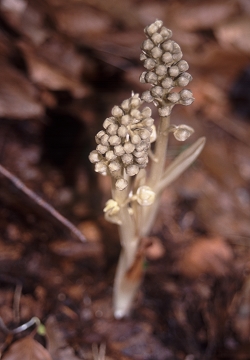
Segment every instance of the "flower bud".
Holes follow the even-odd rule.
[[[177,65],[181,73],[182,72],[186,72],[189,68],[189,66],[187,62],[188,61],[182,60],[180,61],[179,61]]]
[[[188,73],[185,72],[183,73],[178,77],[176,81],[176,85],[180,87],[183,87],[187,86],[192,79],[192,76]]]
[[[109,141],[109,137],[108,134],[106,134],[102,136],[101,139],[101,144],[107,146],[109,146],[108,139]]]
[[[143,91],[141,98],[145,101],[149,103],[153,101],[154,99],[151,94],[150,91],[145,91],[144,93]]]
[[[142,44],[142,50],[146,51],[150,51],[155,45],[154,44],[150,39],[146,39]]]
[[[109,135],[115,135],[117,134],[118,126],[117,124],[110,124],[107,128],[106,130]]]
[[[143,51],[140,55],[140,60],[143,61],[147,59],[147,56]]]
[[[133,108],[139,107],[141,103],[141,99],[139,98],[139,94],[135,94],[130,100],[130,107]]]
[[[136,158],[136,162],[141,165],[141,166],[146,167],[146,166],[148,162],[148,156],[146,155],[143,156],[139,158]]]
[[[149,72],[145,75],[145,79],[147,83],[154,84],[156,85],[157,83],[157,75],[153,72]]]
[[[173,58],[171,53],[169,52],[164,52],[162,56],[162,61],[166,64],[172,63],[173,62]]]
[[[129,116],[131,115],[123,115],[121,119],[121,124],[125,126],[128,126],[132,121],[131,117]]]
[[[148,72],[143,72],[140,77],[139,80],[141,83],[146,83],[146,81],[145,77],[147,73]]]
[[[184,141],[188,138],[194,133],[194,129],[187,125],[184,124],[177,126],[173,132],[175,138],[179,141]]]
[[[136,144],[135,145],[140,143],[141,141],[141,139],[139,135],[138,134],[134,134],[133,136],[132,134],[131,140],[132,144]],[[125,143],[124,147],[126,145]]]
[[[135,147],[136,146],[132,143],[130,142],[126,142],[128,143],[125,143],[123,149],[124,147],[124,151],[128,154],[132,153],[134,151]],[[132,142],[132,139],[131,140]]]
[[[109,149],[109,147],[101,144],[99,144],[96,148],[97,151],[101,154],[105,154]]]
[[[142,116],[145,118],[147,118],[151,116],[152,112],[152,111],[149,107],[145,107],[141,112]]]
[[[180,50],[180,52],[172,54],[173,60],[174,62],[178,62],[183,56],[182,52]]]
[[[161,84],[164,89],[169,89],[173,87],[174,87],[174,80],[173,82],[172,78],[168,77],[164,79]]]
[[[99,153],[95,150],[93,151],[89,154],[89,159],[91,163],[96,163],[100,161],[100,157]]]
[[[174,48],[174,41],[170,40],[166,40],[168,41],[163,42],[161,46],[164,51],[172,53]]]
[[[151,70],[154,69],[154,68],[156,64],[156,62],[151,58],[147,58],[144,62],[144,66],[147,70]]]
[[[120,144],[121,142],[121,138],[119,136],[115,135],[111,136],[110,135],[109,141],[110,145],[115,146]]]
[[[95,171],[103,175],[107,175],[107,165],[103,162],[101,161],[95,164]]]
[[[175,54],[179,53],[181,50],[180,46],[175,42],[173,40],[173,48],[172,53]]]
[[[139,131],[139,134],[142,140],[145,140],[150,138],[150,134],[151,134],[149,130],[145,129],[143,129]]]
[[[118,129],[117,133],[119,137],[126,137],[127,133],[128,135],[128,131],[126,127],[127,126],[121,125]]]
[[[172,66],[169,68],[169,75],[172,77],[177,77],[179,75],[180,71],[178,67],[179,66],[174,66],[176,65]]]
[[[140,186],[137,190],[136,194],[137,198],[137,202],[142,206],[149,206],[153,204],[154,203],[156,194],[155,193],[150,187],[146,186]]]
[[[133,176],[137,174],[138,174],[139,170],[140,170],[139,167],[139,166],[132,164],[133,165],[128,165],[126,168],[126,172],[129,176]]]
[[[159,76],[163,76],[167,74],[167,67],[164,65],[158,65],[155,70],[155,73]]]
[[[137,145],[136,146],[136,151],[140,151],[147,150],[149,146],[149,143],[147,141],[143,140]]]
[[[167,27],[162,26],[161,31],[160,29],[160,33],[163,37],[165,41],[166,40],[170,38],[171,38],[172,34],[172,31],[171,30],[166,28]]]
[[[159,33],[154,33],[151,38],[151,39],[154,43],[156,45],[160,44],[164,40],[162,35]]]
[[[151,128],[154,123],[154,119],[150,117],[145,119],[142,121],[143,126],[150,127]]]
[[[170,93],[167,98],[168,98],[169,101],[173,103],[177,103],[180,99],[180,94],[176,92],[172,92],[174,93]]]
[[[141,118],[141,112],[137,109],[132,109],[130,113],[131,117],[133,118],[132,121],[133,123],[135,118],[136,119],[140,120]]]
[[[113,117],[109,117],[111,118],[106,118],[103,124],[103,126],[106,130],[107,128],[110,124],[115,124],[116,122],[115,118]]]
[[[118,146],[114,146],[114,151],[115,155],[120,156],[122,156],[125,152],[125,151],[122,145],[116,145]]]
[[[128,165],[133,163],[133,156],[131,154],[125,153],[127,154],[124,154],[121,158],[124,165]]]
[[[99,144],[101,143],[101,137],[106,134],[105,133],[102,129],[101,131],[100,131],[96,134],[95,139],[96,143]]]
[[[128,183],[125,179],[121,178],[117,180],[115,184],[116,189],[121,191],[125,189],[127,187]]]
[[[153,88],[152,86],[151,92],[150,90],[152,96],[155,97],[159,97],[160,99],[163,95],[163,88],[159,86],[154,86]]]
[[[108,161],[112,161],[116,159],[117,157],[114,153],[114,151],[110,150],[106,152],[105,156]]]
[[[121,108],[126,111],[128,111],[130,107],[130,103],[129,99],[127,99],[123,101],[121,105]],[[146,72],[145,73],[146,75]]]
[[[117,214],[120,210],[120,208],[118,204],[115,200],[111,199],[109,199],[106,203],[106,205],[103,211],[105,212],[109,212],[109,215],[112,216]]]
[[[116,117],[120,117],[124,115],[123,110],[118,106],[114,106],[111,111],[112,115]]]
[[[110,172],[114,172],[120,170],[121,166],[121,164],[117,161],[113,161],[109,163],[108,167],[110,171]]]

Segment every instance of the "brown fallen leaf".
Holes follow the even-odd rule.
[[[70,3],[65,6],[60,7],[56,8],[55,14],[55,20],[59,29],[64,33],[75,38],[81,39],[82,42],[90,43],[97,38],[101,37],[107,33],[109,29],[111,24],[109,18],[105,14],[94,9],[81,3],[70,4]]]
[[[226,19],[230,18],[230,16],[234,15],[237,10],[237,5],[235,1],[212,0],[205,2],[199,1],[186,2],[184,3],[179,2],[175,3],[173,8],[174,12],[174,22],[184,29],[187,30],[192,31],[212,28]]]
[[[51,63],[40,55],[30,46],[26,43],[20,43],[19,45],[23,53],[27,63],[30,76],[33,82],[39,85],[40,87],[55,91],[62,90],[67,90],[71,92],[75,98],[82,98],[89,94],[89,89],[78,81],[74,79],[64,71],[60,69],[56,65]]]
[[[231,48],[232,47],[245,53],[250,53],[250,15],[243,15],[234,18],[224,23],[220,24],[217,28],[215,32],[217,38],[221,45],[227,48]]]
[[[29,337],[29,336],[15,342],[4,355],[1,360],[52,360],[52,358],[47,350],[39,343],[31,337]]]
[[[30,119],[40,117],[44,114],[44,110],[38,99],[38,93],[34,86],[21,74],[18,70],[4,62],[1,62],[0,65],[1,70],[0,73],[0,117],[8,118],[21,119]]]
[[[195,278],[203,274],[208,274],[218,276],[223,276],[227,274],[231,265],[233,261],[233,253],[230,247],[223,238],[219,237],[208,238],[203,238],[197,239],[192,245],[185,249],[185,252],[179,261],[178,267],[181,273],[188,277]]]

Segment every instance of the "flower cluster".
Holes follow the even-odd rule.
[[[144,66],[147,70],[141,74],[140,81],[143,83],[148,83],[152,85],[152,88],[142,94],[142,99],[148,102],[154,102],[158,108],[159,114],[161,116],[169,116],[175,104],[190,105],[194,99],[191,91],[184,89],[179,92],[170,92],[175,87],[186,87],[192,79],[192,77],[187,71],[189,67],[188,63],[184,60],[182,60],[182,53],[179,45],[171,39],[172,34],[171,30],[167,29],[160,20],[157,20],[146,28],[145,31],[147,38],[142,45],[142,52],[140,59],[144,62]]]
[[[112,117],[107,118],[102,125],[104,129],[97,133],[96,138],[97,145],[96,150],[92,151],[89,156],[90,161],[95,164],[95,171],[105,175],[109,174],[116,179],[115,185],[117,189],[122,190],[127,187],[127,183],[126,176],[133,176],[137,174],[141,168],[145,168],[148,162],[148,152],[152,138],[154,121],[151,117],[151,109],[147,106],[140,111],[139,108],[143,101],[140,99],[138,94],[132,94],[131,98],[123,101],[121,106],[114,106],[112,110]]]

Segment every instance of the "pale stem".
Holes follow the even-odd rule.
[[[166,157],[166,152],[168,140],[168,131],[170,123],[170,116],[166,116],[168,117],[161,117],[160,119],[160,123],[158,127],[157,137],[156,142],[154,156],[156,161],[152,162],[148,184],[153,190],[160,179],[161,179],[164,169]]]
[[[116,318],[121,318],[128,315],[133,301],[141,281],[141,279],[131,279],[127,276],[128,272],[135,260],[139,243],[139,239],[136,233],[136,226],[134,216],[129,213],[128,205],[126,201],[129,195],[130,189],[130,182],[127,188],[121,191],[115,189],[114,182],[113,180],[112,190],[113,197],[120,207],[120,216],[121,224],[119,227],[120,239],[122,248],[116,272],[114,284],[114,296],[113,298],[114,314]]]

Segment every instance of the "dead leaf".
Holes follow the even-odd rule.
[[[58,91],[59,90],[67,90],[71,92],[75,98],[81,98],[87,95],[90,91],[85,86],[78,81],[74,79],[72,79],[70,75],[61,70],[54,64],[52,64],[41,56],[30,46],[26,43],[20,43],[20,47],[23,52],[27,62],[31,79],[37,84],[42,87],[45,87],[46,89]]]
[[[215,0],[211,0],[208,2],[202,2],[198,0],[198,1],[187,2],[184,4],[180,2],[174,8],[174,22],[186,30],[193,31],[203,29],[207,29],[212,28],[226,19],[235,14],[237,8],[237,4],[233,1]]]
[[[208,274],[218,276],[223,276],[227,274],[233,260],[233,253],[230,247],[223,238],[219,237],[209,238],[201,238],[196,240],[192,245],[185,249],[185,252],[179,261],[178,269],[185,275],[189,277],[195,278],[203,274]]]
[[[42,106],[38,100],[38,92],[30,82],[16,69],[5,63],[0,64],[1,69],[0,76],[0,117],[8,118],[21,119],[28,119],[40,117],[42,116],[44,111]]]
[[[99,37],[108,32],[110,25],[110,21],[108,17],[103,13],[98,11],[81,3],[76,3],[56,8],[55,15],[55,19],[60,30],[64,33],[75,38],[81,39],[82,43],[83,42],[91,43],[96,37]]]
[[[221,45],[228,48],[233,47],[245,53],[250,53],[250,16],[242,15],[244,16],[239,16],[232,19],[218,26],[215,33]]]
[[[49,353],[42,345],[32,338],[30,337],[26,337],[22,339],[15,342],[9,349],[5,354],[2,359],[5,360],[52,360],[52,359]]]

